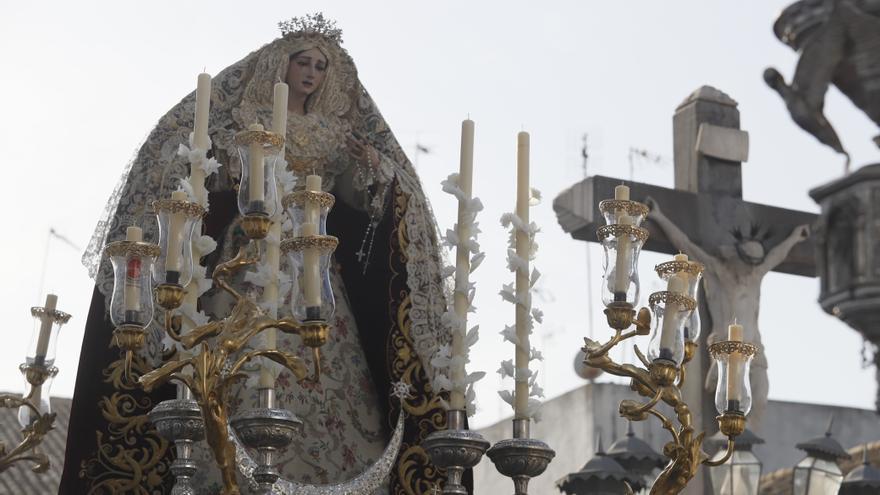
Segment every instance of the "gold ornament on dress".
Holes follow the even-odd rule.
[[[629,216],[640,216],[644,217],[648,215],[649,209],[647,205],[636,201],[612,199],[607,199],[600,202],[599,205],[600,212],[604,214],[624,210]]]
[[[709,353],[714,358],[724,355],[729,355],[734,353],[738,353],[749,358],[757,354],[757,346],[752,344],[738,341],[719,341],[709,346]]]
[[[265,130],[246,130],[238,133],[234,136],[234,144],[241,146],[253,144],[260,144],[264,150],[273,153],[279,153],[284,144],[284,138],[280,134]]]
[[[105,254],[110,257],[121,256],[130,256],[158,258],[161,254],[161,250],[158,245],[145,242],[128,241],[124,240],[110,243],[105,247]]]
[[[286,254],[291,251],[297,252],[312,248],[321,250],[323,255],[335,251],[339,241],[337,237],[326,235],[313,235],[315,236],[295,237],[286,239],[282,241],[280,246],[281,252]]]
[[[619,224],[613,224],[600,227],[597,231],[597,235],[600,240],[610,237],[619,237],[625,235],[629,235],[642,242],[646,241],[649,235],[647,229],[633,225]]]
[[[690,311],[696,309],[696,300],[683,293],[665,291],[653,292],[649,297],[649,303],[652,307],[662,302],[667,305],[672,304],[677,304],[682,307],[682,310]]]
[[[155,200],[152,204],[154,210],[157,214],[162,212],[175,213],[183,213],[188,217],[194,219],[202,218],[206,212],[205,208],[197,203],[183,200],[163,199]]]
[[[679,273],[686,273],[691,276],[698,276],[703,272],[704,266],[703,264],[695,261],[669,261],[655,265],[655,271],[660,278]]]
[[[335,197],[332,193],[304,190],[303,190],[290,193],[284,196],[282,200],[283,209],[287,209],[292,205],[303,206],[307,200],[313,202],[324,208],[332,208],[335,203]]]

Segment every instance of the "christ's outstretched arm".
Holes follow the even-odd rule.
[[[711,256],[695,243],[670,220],[663,214],[657,202],[653,198],[647,197],[646,202],[650,209],[648,218],[656,223],[661,229],[672,244],[677,248],[695,260],[707,264],[714,263],[715,258]]]
[[[793,247],[798,243],[808,238],[810,234],[809,227],[807,224],[795,227],[789,236],[769,251],[763,262],[759,265],[758,269],[763,273],[768,273],[784,261]]]

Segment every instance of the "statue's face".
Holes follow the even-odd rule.
[[[304,96],[308,96],[314,93],[322,83],[326,73],[328,63],[327,59],[321,51],[316,48],[312,48],[296,54],[291,58],[288,69],[286,81],[292,91],[297,94]]]
[[[764,260],[766,253],[764,246],[761,242],[754,240],[746,240],[735,243],[735,245],[723,245],[719,247],[720,256],[724,259],[733,259],[737,257],[744,262],[754,265],[758,265]]]

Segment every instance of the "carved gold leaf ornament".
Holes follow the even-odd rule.
[[[747,357],[754,357],[757,353],[757,346],[752,344],[738,341],[720,341],[714,343],[709,346],[709,353],[714,358],[721,356],[737,353]]]
[[[284,137],[271,131],[263,130],[246,130],[238,133],[234,136],[234,144],[241,146],[255,144],[259,144],[266,152],[275,153],[279,153],[284,143]]]
[[[647,205],[636,201],[612,199],[607,199],[599,202],[599,208],[601,213],[606,214],[612,212],[623,211],[630,216],[639,216],[644,217],[648,215],[649,209]]]
[[[300,206],[304,205],[307,201],[313,202],[324,208],[332,208],[335,203],[335,197],[332,193],[304,190],[289,193],[282,198],[282,204],[284,209],[288,208],[292,205]]]
[[[154,210],[157,214],[162,212],[175,213],[182,213],[188,217],[194,219],[202,218],[206,213],[206,209],[197,203],[183,200],[165,199],[158,200],[155,200],[152,204]]]
[[[281,252],[286,254],[292,251],[297,252],[307,249],[318,249],[324,254],[328,254],[335,250],[338,245],[339,241],[337,237],[326,235],[312,235],[314,236],[295,237],[283,240],[281,243]]]
[[[633,225],[619,224],[601,226],[597,231],[597,235],[600,240],[610,237],[619,237],[624,235],[628,235],[638,240],[643,242],[648,239],[649,233],[647,229],[641,227],[637,227]]]
[[[123,240],[114,242],[107,245],[105,249],[106,255],[110,257],[121,256],[151,257],[156,258],[161,255],[161,250],[158,245],[144,242],[128,241]]]
[[[649,297],[649,304],[653,307],[660,303],[668,304],[676,304],[680,306],[682,311],[693,311],[696,307],[696,301],[688,295],[683,293],[664,291],[660,291],[651,294]]]
[[[701,275],[704,269],[704,264],[694,261],[669,261],[655,265],[655,270],[659,278],[678,273],[686,273],[691,276],[696,276]]]

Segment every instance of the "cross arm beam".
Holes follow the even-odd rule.
[[[711,255],[717,255],[717,246],[735,243],[732,232],[736,228],[748,233],[752,224],[758,224],[768,234],[763,243],[767,252],[787,237],[796,226],[804,224],[813,225],[818,218],[815,214],[743,201],[737,198],[717,195],[699,194],[629,181],[631,199],[643,202],[649,197],[655,198],[666,216],[671,220],[697,244],[704,247]],[[605,223],[598,206],[600,200],[613,198],[615,186],[622,184],[620,179],[602,176],[593,176],[575,184],[561,193],[554,199],[553,207],[561,227],[575,239],[593,242],[597,242],[596,229]],[[773,271],[811,277],[816,277],[814,244],[810,238],[794,246],[785,261]],[[643,225],[651,232],[644,249],[673,255],[678,252],[654,222],[649,220]]]

